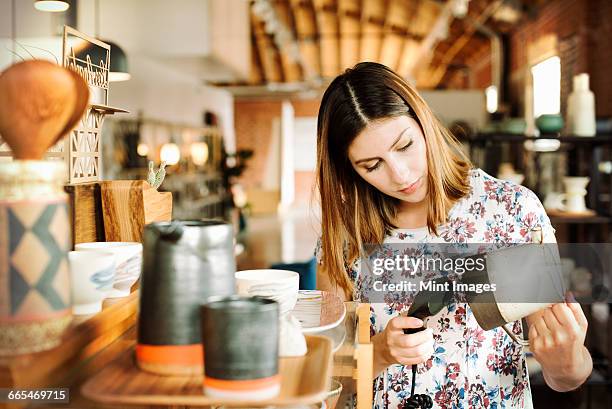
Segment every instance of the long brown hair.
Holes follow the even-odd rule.
[[[421,126],[427,149],[428,177],[428,206],[427,225],[430,231],[437,235],[437,226],[445,222],[451,205],[469,192],[467,179],[471,164],[462,152],[456,139],[437,119],[417,92],[399,76],[383,64],[363,61],[334,79],[324,94],[318,114],[316,186],[320,195],[322,230],[322,261],[332,284],[340,287],[347,293],[352,292],[353,286],[346,269],[358,258],[364,244],[381,244],[388,233],[396,227],[393,223],[397,214],[399,200],[386,195],[371,186],[359,176],[352,166],[348,156],[348,147],[357,136],[370,122],[406,115],[412,117]]]

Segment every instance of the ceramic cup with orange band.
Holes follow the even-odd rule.
[[[204,346],[204,373],[203,388],[206,395],[229,400],[263,400],[272,398],[280,392],[279,360],[278,355],[279,320],[279,304],[273,300],[257,297],[230,296],[232,297],[210,297],[208,303],[202,306],[202,338]]]

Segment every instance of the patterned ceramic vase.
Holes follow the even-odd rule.
[[[63,161],[27,161],[16,160],[0,162],[0,357],[48,350],[59,344],[62,334],[72,319],[69,268],[67,257],[71,239],[67,197],[63,190],[63,183],[66,173]]]

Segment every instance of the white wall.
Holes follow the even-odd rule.
[[[177,1],[155,0],[98,0],[100,11],[100,37],[115,41],[128,50],[152,56],[195,56],[210,54],[209,37],[209,14],[210,0],[183,0]],[[78,7],[78,21],[79,29],[85,32],[94,33],[95,21],[95,0],[79,0]]]
[[[447,126],[457,120],[467,121],[474,129],[483,128],[487,121],[486,102],[484,90],[424,90],[418,92],[427,103],[439,119]]]
[[[317,126],[317,117],[302,117],[294,119],[294,154],[293,159],[295,171],[309,171],[314,172],[316,167],[316,156]]]
[[[61,21],[58,16],[38,11],[33,7],[33,1],[15,0],[15,11],[11,0],[0,0],[0,71],[15,62],[20,61],[19,55],[25,59],[31,59],[28,51],[37,58],[55,60],[51,54],[28,46],[38,47],[47,50],[61,60],[61,38],[53,35],[58,33]],[[11,37],[14,29],[16,41],[26,47],[27,51],[13,42]],[[14,50],[19,56],[15,56],[10,50]],[[15,21],[13,21],[13,10],[15,14]]]
[[[281,113],[281,178],[280,182],[281,186],[281,190],[280,211],[286,211],[291,206],[295,198],[294,151],[294,134],[295,124],[294,126],[295,114],[292,104],[288,101],[283,101]]]
[[[218,116],[223,133],[226,150],[230,152],[235,152],[235,139],[233,105],[233,96],[228,92],[217,88],[200,85],[197,81],[183,75],[150,58],[141,55],[131,56],[129,61],[132,80],[124,82],[112,83],[109,95],[109,101],[110,105],[124,108],[130,111],[130,116],[137,116],[141,111],[144,117],[183,124],[202,125],[204,111],[208,110],[214,112]]]
[[[227,91],[204,85],[203,79],[235,75],[240,69],[240,64],[234,60],[232,66],[225,66],[211,55],[212,27],[227,24],[229,28],[237,25],[221,18],[226,13],[234,11],[241,20],[248,16],[246,0],[229,0],[234,6],[230,9],[225,0],[183,0],[172,2],[165,0],[99,0],[100,37],[118,43],[127,54],[132,80],[120,83],[111,83],[109,101],[111,105],[128,109],[134,117],[141,111],[145,117],[167,121],[193,125],[202,125],[204,111],[209,110],[218,115],[222,129],[227,151],[235,151],[235,139],[232,95]],[[61,38],[57,34],[62,18],[56,14],[41,12],[34,9],[32,0],[16,0],[16,28],[18,42],[39,47],[49,50],[61,60]],[[0,0],[0,71],[17,60],[6,48],[12,49],[12,0]],[[95,0],[78,0],[77,29],[89,35],[95,35]],[[224,38],[227,43],[233,42],[236,47],[246,43],[239,32],[233,37]],[[50,54],[30,48],[36,58],[54,59]],[[224,53],[234,55],[245,50],[239,48],[228,53],[229,48],[225,48]],[[228,32],[216,30],[218,43],[224,43],[220,36]],[[211,6],[216,14],[215,23],[211,24]],[[17,48],[20,55],[30,58],[22,49]]]

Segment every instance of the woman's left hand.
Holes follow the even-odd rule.
[[[538,362],[542,365],[543,371],[549,379],[561,375],[566,379],[558,383],[568,384],[567,388],[573,389],[573,383],[577,383],[576,387],[586,380],[592,369],[592,365],[589,352],[584,345],[588,323],[586,318],[580,306],[572,296],[568,293],[565,303],[559,303],[529,317],[529,338],[530,348]]]

